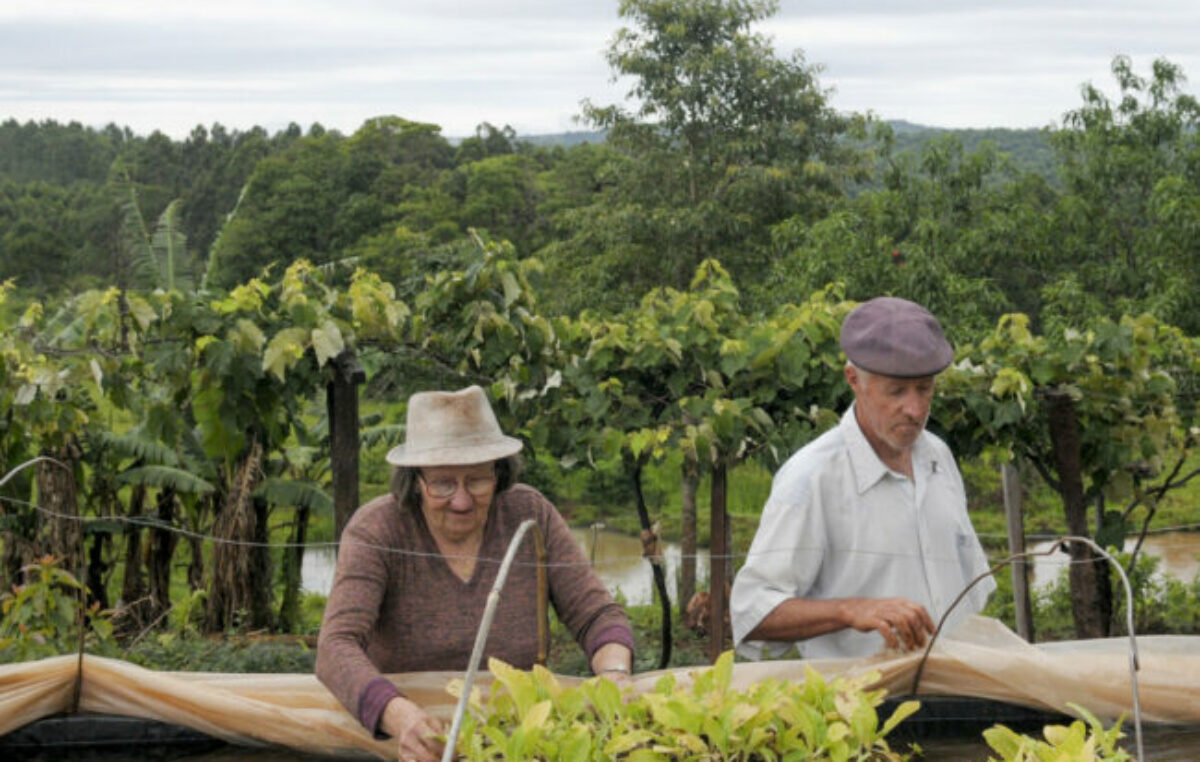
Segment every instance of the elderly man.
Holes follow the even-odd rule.
[[[937,374],[951,363],[954,353],[934,315],[904,298],[880,297],[860,305],[844,320],[840,342],[848,360],[843,372],[856,398],[838,425],[795,453],[777,472],[746,562],[731,589],[733,639],[740,654],[753,658],[782,653],[795,643],[805,658],[859,657],[877,653],[882,647],[910,649],[923,646],[941,617],[968,583],[988,566],[968,516],[963,482],[947,444],[925,430]],[[955,608],[948,626],[981,609],[995,584],[989,577]]]

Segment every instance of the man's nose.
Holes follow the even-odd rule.
[[[922,421],[925,419],[928,413],[929,401],[924,395],[918,392],[912,392],[904,396],[902,407],[904,414],[915,420]]]

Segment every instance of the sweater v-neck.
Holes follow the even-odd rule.
[[[479,546],[475,554],[475,562],[470,575],[465,579],[456,572],[451,563],[451,556],[443,552],[423,516],[417,514],[415,518],[427,546],[431,552],[437,555],[441,567],[452,581],[464,588],[470,588],[475,585],[479,577],[484,550],[488,545],[489,538],[493,531],[493,511],[495,507],[493,503],[488,512]]]

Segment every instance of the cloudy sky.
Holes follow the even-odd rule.
[[[602,52],[621,23],[613,0],[0,0],[0,118],[116,123],[142,134],[158,129],[180,138],[196,125],[217,122],[239,130],[258,124],[274,131],[294,121],[305,127],[314,122],[349,133],[371,116],[390,114],[441,125],[446,136],[466,136],[483,120],[531,135],[583,128],[573,120],[584,97],[602,105],[621,101],[627,87],[613,82]],[[1186,88],[1196,94],[1200,75],[1200,3],[1195,0],[1007,0],[999,2],[960,0],[782,0],[780,12],[761,27],[782,55],[800,49],[808,62],[824,67],[819,79],[836,108],[932,125],[961,127],[1049,125],[1080,104],[1079,86],[1087,81],[1111,92],[1110,62],[1116,53],[1130,54],[1138,71],[1147,73],[1154,58],[1167,57],[1195,79]]]

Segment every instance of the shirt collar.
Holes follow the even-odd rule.
[[[855,406],[853,402],[842,417],[840,424],[844,437],[857,491],[861,495],[887,475],[895,473],[879,457],[863,433],[855,415]],[[925,473],[936,472],[938,468],[926,441],[924,431],[914,444],[912,455],[914,474],[920,474],[922,479]]]

